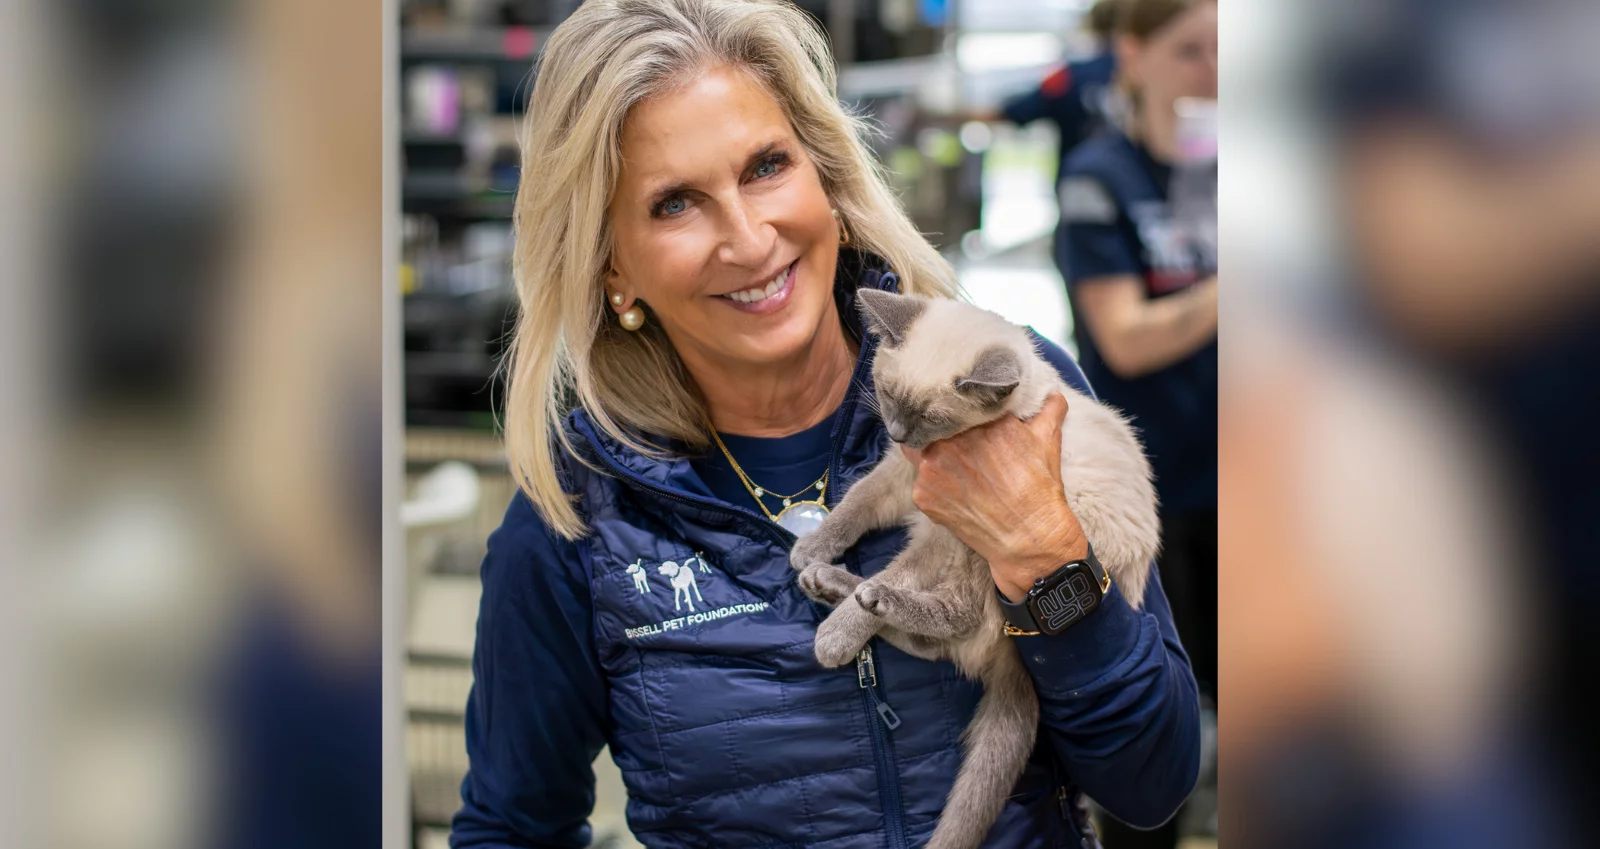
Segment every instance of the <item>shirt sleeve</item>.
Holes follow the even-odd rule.
[[[1152,573],[1143,610],[1133,610],[1115,584],[1094,613],[1061,634],[1013,637],[1033,678],[1040,703],[1042,731],[1075,784],[1113,816],[1136,827],[1153,828],[1167,821],[1178,809],[1197,783],[1200,765],[1200,722],[1198,692],[1187,656],[1179,640],[1158,575]]]
[[[1028,331],[1040,355],[1054,367],[1064,382],[1078,391],[1091,398],[1097,398],[1085,375],[1074,359],[1064,349],[1041,336],[1030,327]]]
[[[1006,120],[1021,126],[1043,118],[1056,119],[1061,112],[1062,105],[1071,94],[1073,86],[1073,78],[1069,67],[1063,64],[1046,77],[1037,88],[1006,100],[1001,107],[1001,114]]]
[[[1059,202],[1063,234],[1063,247],[1070,286],[1105,277],[1142,274],[1138,245],[1111,191],[1100,177],[1072,172],[1061,180]]]
[[[1013,637],[1033,680],[1040,703],[1042,731],[1075,784],[1112,815],[1136,827],[1158,827],[1175,813],[1198,782],[1200,763],[1200,721],[1198,691],[1188,657],[1180,640],[1154,563],[1142,610],[1133,610],[1115,584],[1094,613],[1061,634]],[[1038,346],[1070,385],[1088,387],[1076,365],[1064,351],[1041,338]]]
[[[482,593],[473,663],[474,681],[466,709],[465,732],[470,768],[461,788],[463,806],[452,823],[451,847],[586,847],[592,838],[587,820],[595,802],[593,762],[605,744],[606,688],[592,639],[592,600],[579,548],[550,532],[522,493],[516,494],[500,527],[491,535],[481,569]]]

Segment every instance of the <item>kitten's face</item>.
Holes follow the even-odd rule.
[[[930,443],[947,438],[996,418],[1004,411],[1004,399],[985,402],[955,388],[952,381],[938,386],[916,386],[891,382],[878,384],[877,395],[885,428],[893,442],[915,449],[925,448]]]
[[[918,449],[995,419],[1006,412],[1007,402],[1021,380],[1022,358],[1015,348],[1017,338],[1014,328],[986,312],[955,302],[939,302],[866,290],[859,295],[869,328],[880,339],[873,370],[881,417],[890,438],[898,444]]]

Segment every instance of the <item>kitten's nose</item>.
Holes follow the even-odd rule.
[[[908,435],[907,429],[898,420],[887,420],[885,423],[885,428],[891,440],[897,443],[903,443]]]

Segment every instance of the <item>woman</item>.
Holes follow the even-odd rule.
[[[608,745],[629,789],[629,825],[646,846],[915,846],[928,840],[962,758],[959,740],[980,693],[948,664],[919,661],[875,640],[852,669],[820,669],[811,652],[816,626],[829,612],[800,593],[787,559],[795,517],[836,501],[885,451],[882,427],[868,401],[873,340],[862,333],[853,300],[859,286],[950,297],[954,275],[898,207],[860,138],[861,124],[840,110],[825,39],[794,6],[775,0],[590,0],[552,34],[538,63],[517,210],[517,275],[523,309],[515,340],[505,428],[512,466],[522,488],[488,546],[466,732],[471,763],[452,837],[454,846],[586,846],[594,791],[591,761]],[[1148,827],[1167,819],[1193,785],[1199,758],[1195,686],[1159,588],[1137,613],[1114,590],[1091,616],[1061,635],[1015,638],[1036,675],[1045,725],[1036,754],[988,838],[992,847],[1075,845],[1085,820],[1077,803],[1085,792],[1119,816]],[[1055,467],[1063,405],[1048,414],[967,435],[928,460],[922,508],[994,561],[997,584],[1018,599],[1035,575],[1053,571],[1084,543],[1061,530],[1077,526],[1046,469]],[[869,535],[847,557],[849,568],[871,575],[887,564],[904,534]],[[995,458],[993,475],[967,473],[960,460]],[[1019,504],[1031,508],[1034,522],[1005,522]],[[1052,348],[1062,370],[1084,385],[1072,363]]]
[[[1078,148],[1065,161],[1061,186],[1062,244],[1083,370],[1103,399],[1131,414],[1150,455],[1162,508],[1163,542],[1160,573],[1203,695],[1216,699],[1217,286],[1215,245],[1191,236],[1168,202],[1175,164],[1179,162],[1177,101],[1181,98],[1216,98],[1217,10],[1214,0],[1120,0],[1117,37],[1118,84],[1127,105],[1124,127],[1111,127]],[[1157,833],[1138,835],[1110,822],[1106,842],[1112,848],[1177,845],[1176,823]]]

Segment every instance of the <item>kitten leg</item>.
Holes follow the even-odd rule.
[[[826,668],[838,667],[850,662],[876,633],[881,622],[851,599],[847,597],[817,629],[814,645],[814,652],[820,664]]]
[[[849,598],[863,579],[859,576],[833,565],[814,564],[807,567],[800,575],[797,582],[801,589],[809,598],[832,607],[837,607],[841,601]]]
[[[860,606],[887,624],[907,633],[943,640],[966,635],[981,625],[986,600],[977,594],[987,583],[976,578],[976,571],[988,572],[986,564],[949,532],[930,523],[921,523],[914,529],[909,545],[879,575],[855,587],[855,597]],[[926,590],[919,588],[936,582],[935,587]]]
[[[931,591],[908,590],[874,582],[864,582],[855,592],[855,598],[860,606],[887,624],[907,633],[942,640],[949,640],[964,637],[982,625],[984,607],[970,599],[954,597],[952,585],[944,584]]]
[[[914,468],[896,449],[868,474],[852,486],[844,498],[817,529],[798,540],[791,553],[791,565],[799,572],[811,566],[832,564],[866,532],[896,524],[912,512],[911,492],[914,484]]]

